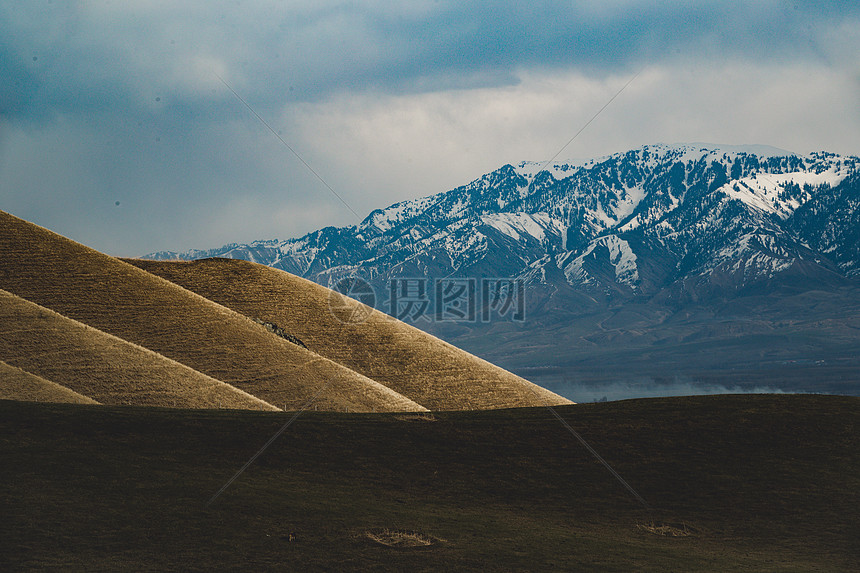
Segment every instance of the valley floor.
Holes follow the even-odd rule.
[[[860,444],[860,399],[828,396],[729,395],[638,400],[560,407],[556,409],[654,509],[649,512],[544,408],[432,414],[349,414],[305,412],[211,506],[206,503],[290,418],[291,414],[0,402],[0,569],[131,570],[376,570],[851,571],[860,568]]]

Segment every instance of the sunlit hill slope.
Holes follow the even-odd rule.
[[[222,259],[207,259],[193,262],[166,262],[135,260],[129,262],[238,312],[278,326],[293,334],[312,350],[383,384],[431,409],[484,409],[506,404],[538,405],[563,403],[557,395],[459,349],[431,335],[368,307],[355,320],[346,320],[343,311],[331,312],[330,307],[340,304],[339,295],[313,282],[273,268],[240,260]]]
[[[298,409],[311,402],[319,409],[377,412],[480,409],[567,403],[565,399],[392,319],[376,314],[360,325],[343,325],[331,314],[327,302],[330,291],[303,280],[249,264],[239,267],[210,262],[186,280],[162,272],[169,280],[89,248],[6,213],[0,212],[0,283],[3,320],[0,361],[101,403],[172,406],[194,408]],[[21,399],[35,399],[21,390],[13,391],[10,377],[0,374],[4,395],[19,393]],[[283,337],[264,327],[259,321],[275,322],[293,336]]]

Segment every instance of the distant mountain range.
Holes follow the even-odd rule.
[[[486,343],[486,333],[516,327],[518,333],[543,339],[549,330],[567,322],[549,365],[557,365],[583,344],[581,339],[600,331],[596,321],[574,328],[575,319],[607,312],[647,308],[648,319],[617,320],[622,337],[653,341],[666,335],[666,321],[685,309],[706,308],[708,318],[732,300],[749,311],[738,314],[737,334],[774,332],[775,325],[750,327],[748,323],[777,296],[832,293],[817,315],[800,303],[804,319],[841,320],[840,334],[853,332],[843,323],[854,315],[829,312],[835,307],[851,308],[860,268],[860,158],[824,152],[798,155],[766,146],[653,145],[596,159],[548,165],[527,162],[502,167],[466,185],[425,198],[406,201],[373,212],[358,225],[340,228],[328,227],[296,239],[263,241],[202,251],[152,253],[145,258],[186,260],[213,257],[244,259],[281,269],[331,287],[345,277],[361,277],[374,287],[380,310],[418,321],[418,325],[525,374],[527,356],[548,358],[538,351],[522,352],[523,343],[505,350],[509,337]],[[511,314],[484,325],[481,310],[498,306],[498,288],[514,289],[520,285],[525,299],[523,324],[509,325]],[[434,321],[457,279],[473,279],[473,286],[460,280],[461,292],[471,287],[477,311]],[[702,374],[674,366],[645,378],[691,376],[702,383]],[[542,383],[572,383],[576,365],[569,364]],[[399,303],[421,297],[427,301],[427,314],[420,316]],[[799,315],[785,307],[767,320],[797,321]],[[829,360],[812,351],[786,360]],[[627,344],[599,345],[597,356],[611,347],[633,351]],[[749,297],[763,295],[771,299],[750,304]],[[660,327],[662,335],[646,336],[644,331]],[[716,352],[723,360],[735,355]],[[600,320],[603,330],[611,323]]]
[[[717,290],[732,290],[787,272],[809,276],[853,276],[860,273],[858,243],[858,158],[825,153],[800,156],[764,146],[734,147],[704,145],[654,145],[589,161],[542,166],[536,163],[506,165],[462,187],[425,198],[402,202],[372,213],[358,225],[340,228],[328,227],[297,239],[260,241],[245,245],[232,244],[217,249],[151,253],[143,258],[160,260],[226,257],[262,263],[325,284],[356,274],[376,284],[403,277],[521,277],[529,284],[562,284],[587,291],[606,292],[621,296],[652,295],[681,281],[704,280]]]

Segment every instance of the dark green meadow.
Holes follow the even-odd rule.
[[[292,414],[0,402],[0,570],[380,570],[853,571],[860,567],[860,398],[802,395],[724,395],[640,400],[557,407],[558,411],[654,509],[648,511],[544,408],[409,415],[305,412],[210,506],[206,502],[288,421]],[[372,540],[367,533],[411,533],[431,545],[391,547]],[[645,529],[649,525],[662,526],[683,536],[658,535]]]

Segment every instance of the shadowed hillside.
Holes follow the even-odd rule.
[[[70,389],[56,383],[0,361],[0,399],[25,401],[88,404],[97,404],[97,402]]]
[[[80,394],[107,405],[125,404],[188,408],[225,408],[278,410],[273,406],[244,392],[151,351],[62,316],[0,289],[0,359],[29,372],[60,384]]]
[[[246,317],[158,277],[6,213],[0,213],[0,288],[80,322],[149,349],[211,377],[236,387],[278,407],[297,409],[314,397],[320,408],[359,411],[417,411],[425,409],[383,385],[277,336]]]
[[[860,423],[860,399],[828,396],[734,396],[637,400],[557,407],[557,412],[595,448],[654,509],[649,514],[545,408],[436,413],[432,416],[306,412],[210,505],[206,503],[251,455],[290,419],[290,413],[102,407],[0,402],[0,570],[173,571],[550,571],[755,572],[855,572],[860,570],[860,453],[856,430]],[[391,546],[397,537],[422,543]]]
[[[320,285],[288,273],[258,264],[228,259],[208,259],[191,262],[162,262],[132,259],[128,262],[254,319],[274,324],[300,340],[312,350],[383,384],[433,410],[458,410],[567,404],[567,400],[407,324],[345,298]],[[359,315],[359,320],[349,320],[349,310]],[[355,305],[352,310],[341,305]]]

